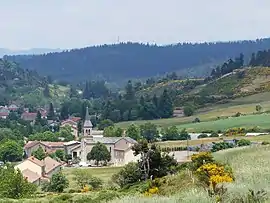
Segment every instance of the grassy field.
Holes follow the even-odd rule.
[[[215,120],[219,117],[227,117],[232,116],[239,112],[243,114],[251,114],[255,112],[256,105],[260,104],[264,111],[270,110],[270,102],[269,100],[270,96],[270,92],[265,92],[267,93],[262,93],[245,97],[235,99],[226,104],[222,104],[211,106],[204,108],[198,110],[195,115],[190,117],[175,118],[163,119],[153,120],[145,121],[147,120],[135,121],[122,122],[115,124],[118,126],[123,128],[127,128],[132,123],[139,125],[143,124],[147,122],[151,122],[161,127],[166,127],[174,125],[179,125],[191,123],[197,117],[203,122]]]
[[[212,130],[216,131],[221,130],[225,130],[230,128],[239,127],[249,128],[257,126],[258,127],[264,129],[269,129],[270,123],[270,114],[262,114],[258,115],[250,115],[238,117],[232,117],[227,119],[223,119],[212,121],[197,123],[192,123],[180,125],[177,126],[178,128],[183,129],[185,128],[188,132],[201,132],[205,130]]]
[[[77,185],[76,184],[73,179],[74,175],[73,174],[75,170],[86,170],[90,171],[92,175],[101,178],[104,182],[104,184],[107,184],[110,179],[111,179],[112,175],[116,173],[121,170],[121,167],[107,167],[105,168],[64,168],[63,172],[68,179],[69,181],[69,188],[75,189],[79,189]]]
[[[158,142],[157,145],[163,148],[164,147],[179,147],[181,146],[186,147],[187,145],[192,146],[197,145],[210,143],[215,142],[220,142],[223,140],[230,140],[235,138],[236,139],[247,139],[253,141],[261,142],[264,141],[269,141],[270,143],[270,135],[264,135],[262,136],[258,136],[246,137],[240,136],[242,137],[231,137],[213,138],[205,138],[196,140],[182,141],[172,141]]]
[[[218,152],[214,154],[215,158],[220,161],[225,162],[231,165],[236,179],[235,182],[225,185],[228,189],[228,193],[225,197],[227,202],[232,202],[232,200],[241,196],[246,196],[249,189],[250,189],[256,192],[262,189],[264,189],[267,193],[266,197],[270,198],[270,167],[269,169],[270,161],[269,156],[270,150],[270,146],[259,146],[261,147],[256,147],[236,148]],[[179,192],[175,195],[167,197],[156,197],[152,198],[138,197],[134,196],[126,197],[120,200],[115,200],[111,203],[174,203],[181,202],[198,203],[196,202],[205,203],[212,203],[217,202],[215,198],[211,199],[204,190],[194,186],[187,189],[183,189],[183,187],[179,187]]]

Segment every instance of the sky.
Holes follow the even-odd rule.
[[[263,38],[270,36],[270,28],[269,24],[270,14],[270,0],[151,0],[45,0],[0,0],[0,47],[12,49],[45,48],[60,48],[64,49],[73,48],[77,48],[94,45],[116,43],[119,41],[124,42],[128,41],[137,42],[163,44],[168,44],[184,42],[222,41]]]

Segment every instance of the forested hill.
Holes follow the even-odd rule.
[[[5,104],[17,95],[17,97],[21,95],[30,93],[30,91],[35,90],[39,87],[44,87],[46,83],[47,85],[47,81],[46,77],[42,77],[38,75],[36,71],[32,70],[25,70],[19,67],[19,65],[13,62],[8,61],[0,59],[0,103],[1,105]]]
[[[187,75],[191,72],[200,76],[208,74],[211,72],[210,64],[218,64],[243,52],[247,60],[253,52],[270,48],[270,38],[258,40],[254,41],[220,42],[212,43],[192,44],[188,43],[173,45],[162,46],[133,43],[124,43],[112,45],[105,45],[72,50],[59,53],[51,53],[42,55],[28,56],[23,55],[17,56],[5,56],[10,60],[18,62],[24,69],[36,70],[43,75],[49,75],[56,79],[76,82],[85,80],[101,78],[110,81],[118,82],[124,79],[143,78],[175,71],[179,72],[183,75]]]

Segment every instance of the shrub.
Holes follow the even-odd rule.
[[[247,146],[251,145],[251,141],[250,140],[242,139],[238,141],[237,144],[239,147],[242,146]]]
[[[203,138],[207,138],[209,136],[206,134],[201,134],[197,137],[200,139]]]
[[[262,145],[269,145],[270,143],[270,142],[266,141],[264,141],[263,140]]]
[[[194,123],[200,123],[200,119],[199,118],[195,118],[193,122]]]
[[[211,134],[209,137],[219,137],[218,133],[214,132],[212,133]]]
[[[49,192],[63,192],[65,188],[67,188],[69,184],[68,180],[63,174],[60,170],[58,173],[53,174],[49,183],[45,183],[42,188],[44,191]]]
[[[212,147],[211,152],[215,152],[226,149],[231,148],[232,148],[235,146],[231,143],[224,142],[220,142],[218,143],[214,143]]]
[[[194,108],[190,106],[185,106],[184,109],[184,115],[188,117],[193,115],[194,113]]]
[[[92,176],[91,178],[90,176],[88,183],[93,189],[97,189],[101,187],[103,183],[103,182],[100,178]]]
[[[201,182],[202,183],[212,192],[215,193],[217,192],[217,186],[219,183],[228,182],[232,182],[234,178],[230,170],[227,171],[225,167],[223,165],[214,163],[206,163],[208,164],[204,164],[197,169],[197,176]]]
[[[129,163],[122,169],[116,174],[115,173],[112,177],[112,181],[119,185],[121,187],[123,187],[128,184],[132,184],[135,183],[141,179],[142,175],[141,171],[139,168],[139,167],[138,163],[134,163],[133,162]]]
[[[194,170],[196,170],[204,164],[206,163],[210,163],[214,162],[214,160],[212,154],[209,152],[202,152],[198,154],[193,154],[191,158]]]

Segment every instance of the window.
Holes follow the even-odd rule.
[[[111,152],[111,146],[110,148],[110,154]]]

